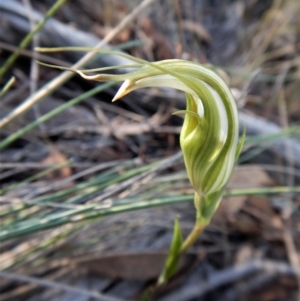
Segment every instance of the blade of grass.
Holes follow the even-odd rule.
[[[9,186],[2,190],[0,188],[0,195],[4,193],[12,190],[21,186],[26,183],[29,183],[38,179],[54,171],[61,169],[66,166],[70,165],[71,162],[70,161],[66,161],[66,162],[61,163],[50,167],[30,177],[22,181],[17,183],[18,184],[13,184]]]
[[[14,212],[14,217],[20,222],[27,219],[35,213],[36,215],[43,208],[51,207],[63,209],[85,209],[84,205],[71,206],[68,204],[89,202],[92,197],[93,203],[97,203],[97,210],[101,207],[107,207],[107,204],[99,205],[102,200],[107,199],[110,195],[115,194],[119,191],[148,176],[149,174],[161,169],[166,168],[171,164],[181,158],[181,152],[169,158],[158,162],[156,162],[124,172],[120,175],[118,172],[119,168],[115,168],[116,174],[112,174],[111,178],[106,178],[102,176],[96,178],[97,185],[93,186],[95,183],[95,179],[93,179],[87,183],[83,183],[84,187],[80,184],[70,190],[61,191],[57,193],[34,200],[28,201],[23,201],[23,204],[18,204],[11,208],[2,211],[0,216],[5,216]],[[14,219],[6,218],[2,226],[9,227],[14,225]],[[82,192],[66,200],[64,197],[75,191],[79,190],[83,187],[84,188]],[[104,173],[107,175],[111,173],[114,169]],[[64,203],[62,205],[58,204],[60,201]],[[32,204],[34,207],[27,209]],[[116,188],[112,186],[116,184],[118,184]],[[98,178],[101,178],[101,184],[98,179]],[[96,193],[96,198],[92,195]],[[109,186],[113,188],[108,190]],[[17,212],[21,212],[20,213],[16,215]]]
[[[13,208],[3,209],[1,212],[0,217],[5,217],[6,215],[14,213],[14,216],[19,222],[28,218],[33,214],[39,212],[41,208],[51,207],[65,209],[82,209],[84,205],[71,206],[68,204],[81,203],[86,202],[87,200],[92,198],[93,194],[98,193],[102,191],[105,198],[105,189],[115,184],[118,184],[118,190],[122,184],[124,187],[124,180],[132,179],[131,181],[135,180],[134,176],[139,177],[139,173],[143,177],[143,173],[152,168],[159,165],[157,162],[133,169],[132,168],[126,172],[124,172],[120,175],[118,171],[120,167],[124,168],[131,162],[127,162],[126,165],[120,166],[109,170],[103,174],[84,183],[79,184],[74,187],[57,192],[53,194],[29,201],[23,200],[21,204],[14,205]],[[2,225],[9,226],[14,223],[14,219],[7,219]],[[77,192],[79,192],[79,194],[66,199],[65,198]],[[58,202],[65,202],[62,206]],[[34,207],[27,209],[29,205]],[[98,204],[101,200],[97,200]],[[17,216],[17,212],[20,212]]]
[[[286,129],[282,129],[282,130],[275,133],[273,133],[265,135],[255,136],[252,137],[248,136],[245,141],[245,145],[250,144],[259,144],[263,142],[267,142],[266,143],[270,142],[275,141],[281,138],[285,138],[291,135],[298,134],[300,134],[300,126],[292,126]]]
[[[88,91],[56,108],[44,115],[38,118],[38,119],[22,128],[12,134],[5,139],[1,142],[0,143],[0,150],[6,147],[17,139],[21,137],[36,127],[40,124],[52,118],[63,111],[79,103],[87,98],[97,94],[114,85],[114,83],[106,83],[102,85],[100,85]]]
[[[50,8],[42,20],[36,24],[36,25],[33,30],[29,32],[21,42],[18,49],[8,58],[4,64],[0,69],[0,78],[5,74],[15,61],[17,59],[21,52],[21,50],[27,47],[34,36],[38,31],[40,31],[48,19],[54,15],[57,11],[67,0],[57,0],[54,5]]]
[[[0,98],[5,95],[5,94],[12,86],[15,82],[15,77],[11,77],[11,78],[4,86],[0,92]]]
[[[24,222],[18,223],[10,227],[3,227],[0,233],[0,238],[2,241],[19,236],[59,226],[70,223],[78,222],[91,219],[97,219],[112,215],[135,210],[147,209],[154,207],[186,202],[190,202],[194,199],[193,195],[181,195],[179,196],[171,196],[145,201],[140,201],[138,202],[115,206],[108,208],[97,209],[98,204],[89,204],[81,208],[69,210],[63,212],[51,214],[42,218],[38,217]],[[279,186],[279,187],[236,189],[231,190],[224,195],[226,196],[257,195],[264,195],[284,193],[300,193],[300,186],[293,187]]]
[[[300,133],[300,128],[299,126],[295,126],[287,129],[284,129],[275,133],[270,134],[266,135],[255,136],[251,137],[247,137],[245,143],[244,148],[247,148],[254,147],[254,148],[247,152],[241,155],[238,161],[240,163],[244,162],[258,155],[264,151],[272,146],[272,144],[279,142],[281,140]]]
[[[52,93],[72,77],[74,73],[66,71],[61,74],[45,85],[39,90],[35,93],[26,99],[17,107],[7,115],[7,116],[0,120],[0,129],[2,128],[19,116],[25,112],[38,102],[48,95]],[[143,0],[131,13],[124,18],[122,20],[114,29],[110,31],[108,35],[95,46],[96,49],[105,46],[109,42],[121,31],[129,24],[131,23],[133,19],[139,15],[142,11],[144,9],[153,2],[156,0]],[[92,59],[97,54],[94,52],[89,52],[85,56],[72,66],[72,69],[79,69]]]

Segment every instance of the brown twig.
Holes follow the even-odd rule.
[[[31,283],[36,285],[38,286],[50,288],[63,291],[76,293],[82,295],[87,296],[94,299],[104,301],[121,301],[121,299],[104,295],[97,292],[95,292],[88,290],[81,289],[76,287],[61,283],[43,279],[39,279],[39,278],[22,275],[15,274],[2,271],[1,273],[0,271],[0,277],[8,279],[19,282]]]
[[[0,128],[2,128],[29,109],[34,105],[40,101],[45,97],[51,94],[55,90],[62,85],[74,75],[74,73],[66,71],[61,74],[45,85],[35,93],[28,98],[24,100],[22,104],[21,104],[0,121]],[[95,46],[95,50],[101,48],[106,45],[130,23],[135,18],[149,5],[156,0],[144,0],[128,15],[101,41]],[[81,59],[75,64],[70,68],[75,69],[79,69],[92,59],[98,52],[89,52]]]
[[[199,282],[199,278],[196,282],[188,283],[180,289],[175,291],[167,296],[163,298],[159,299],[159,301],[183,301],[190,300],[194,298],[199,298],[204,295],[217,289],[222,286],[238,281],[255,273],[260,272],[269,273],[267,274],[277,276],[282,275],[291,276],[295,277],[300,271],[299,269],[294,269],[291,265],[284,263],[268,260],[255,260],[250,262],[232,267],[229,268],[222,271],[211,274],[208,279],[204,282]]]

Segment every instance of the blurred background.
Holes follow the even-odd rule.
[[[184,93],[169,89],[148,88],[132,93],[116,103],[110,103],[119,86],[86,81],[77,75],[66,76],[59,70],[39,65],[37,61],[70,67],[87,54],[83,52],[37,53],[35,47],[95,46],[106,40],[106,46],[151,61],[179,58],[210,65],[229,85],[239,108],[241,129],[246,126],[247,136],[244,148],[223,200],[211,224],[183,259],[179,272],[157,297],[159,301],[249,300],[258,301],[300,300],[300,92],[300,4],[298,0],[187,0],[126,0],[38,0],[0,0],[0,182],[0,239],[1,243],[0,300],[53,301],[140,300],[145,290],[154,283],[162,268],[172,236],[173,220],[178,215],[185,235],[194,225],[193,193],[183,165],[179,143],[179,135],[183,118],[171,114],[185,107]],[[80,68],[94,68],[131,63],[128,59],[113,55],[97,54]],[[47,13],[50,19],[41,24]]]

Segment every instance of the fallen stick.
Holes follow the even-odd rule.
[[[228,268],[219,272],[214,273],[210,275],[206,281],[200,281],[199,278],[184,284],[179,290],[175,290],[173,293],[169,294],[165,297],[159,299],[159,301],[184,301],[199,298],[210,292],[211,292],[225,285],[231,284],[237,281],[241,281],[242,279],[250,276],[255,273],[263,272],[273,276],[289,276],[296,277],[296,275],[300,273],[300,269],[294,269],[291,265],[284,263],[268,260],[255,260],[250,262]]]
[[[51,94],[72,77],[74,73],[67,71],[65,71],[46,84],[33,94],[26,99],[17,107],[10,112],[7,116],[0,120],[0,128],[2,128],[28,110],[34,105],[40,101],[45,97]],[[94,46],[95,49],[99,49],[105,46],[118,34],[127,26],[149,5],[156,0],[144,0],[135,8],[115,27],[100,41],[99,39],[96,45],[93,44],[89,46]],[[20,6],[13,0],[1,2],[0,9],[7,11],[1,15],[7,17],[11,9],[13,13],[18,12],[18,15],[22,15],[22,8],[26,11],[22,5]],[[88,52],[70,68],[75,69],[80,69],[93,59],[98,52]],[[51,25],[56,27],[57,32],[55,32],[55,35],[58,40],[58,34],[66,28],[57,21],[50,19],[49,25],[45,24],[44,30],[51,29]],[[75,33],[69,30],[68,35],[74,34],[74,40],[75,38],[78,44],[81,37],[79,31]],[[34,11],[32,13],[33,18],[38,18],[39,14]],[[40,39],[49,38],[49,36],[43,36],[43,30],[40,34]],[[27,22],[22,21],[23,26],[25,22],[29,26],[28,20]],[[13,10],[11,6],[11,5],[13,5]]]

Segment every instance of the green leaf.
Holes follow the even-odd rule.
[[[161,285],[167,282],[176,272],[178,268],[180,261],[180,252],[183,240],[180,225],[177,217],[174,222],[174,227],[173,238],[165,265],[164,269],[158,280],[158,285]]]

